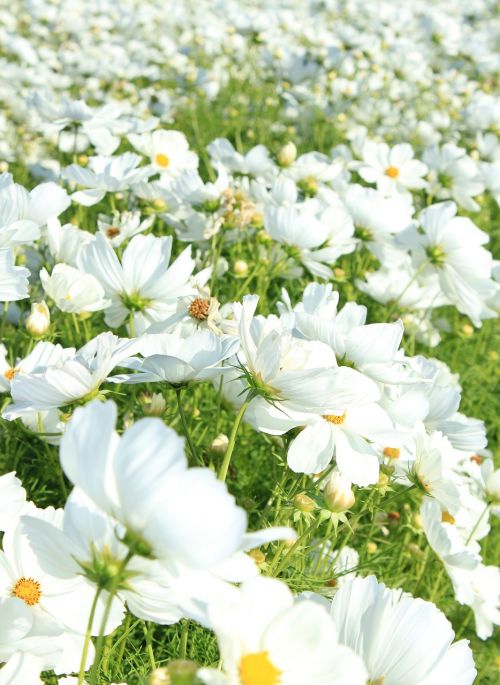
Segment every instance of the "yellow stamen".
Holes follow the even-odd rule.
[[[42,594],[40,583],[32,578],[21,577],[13,586],[11,594],[16,597],[24,601],[28,606],[35,606],[39,601]]]
[[[205,320],[208,318],[210,306],[210,300],[208,299],[197,298],[188,306],[188,314],[192,317],[199,320]]]
[[[162,153],[159,153],[155,155],[155,163],[159,166],[163,168],[167,168],[170,164],[170,160],[168,156]]]
[[[385,447],[383,451],[384,455],[391,459],[399,459],[401,450],[399,448],[391,447]]]
[[[444,511],[441,516],[441,520],[443,523],[447,522],[445,523],[455,524],[455,519],[448,511]]]
[[[385,173],[388,177],[395,179],[399,176],[399,169],[394,166],[390,166],[386,168]]]
[[[337,415],[323,415],[323,418],[327,421],[331,423],[336,425],[340,425],[343,424],[346,418],[346,412],[339,416]]]
[[[239,664],[239,674],[242,685],[280,685],[281,681],[281,671],[274,666],[270,660],[267,650],[262,652],[247,654],[242,657]]]
[[[4,372],[4,376],[7,380],[12,381],[17,373],[19,372],[19,369],[13,367],[8,369]]]

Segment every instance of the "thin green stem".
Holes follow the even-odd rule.
[[[85,669],[88,656],[91,638],[92,627],[94,620],[98,601],[102,591],[102,588],[98,587],[95,594],[91,607],[82,651],[77,685],[83,685],[85,676]]]
[[[153,672],[156,668],[156,663],[152,645],[151,628],[149,624],[144,621],[143,624],[143,630],[146,642],[146,649],[148,656],[150,664],[151,669]]]
[[[218,477],[221,481],[225,482],[227,475],[232,455],[235,445],[237,435],[242,419],[250,401],[247,399],[242,405],[237,415],[231,431],[228,447],[224,457],[224,459],[220,469]]]
[[[187,647],[189,631],[189,622],[186,618],[183,623],[181,635],[180,645],[179,652],[179,659],[184,660],[187,656]]]
[[[130,550],[121,563],[115,577],[115,581],[109,589],[104,611],[101,622],[99,632],[96,648],[95,660],[91,672],[90,685],[98,685],[98,676],[100,669],[105,639],[105,633],[107,624],[116,592],[122,579],[122,574],[133,555]]]
[[[194,460],[201,464],[201,463],[198,457],[196,448],[192,439],[186,415],[184,409],[181,395],[183,388],[177,387],[175,390],[178,407],[182,425],[186,439],[188,443],[191,454]]]
[[[275,575],[277,576],[284,568],[286,564],[297,550],[298,548],[302,546],[305,541],[312,536],[321,523],[321,519],[318,517],[311,526],[304,531],[290,548],[281,561],[278,565],[276,569]]]

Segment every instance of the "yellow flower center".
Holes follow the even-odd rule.
[[[399,175],[399,169],[394,166],[390,166],[386,168],[385,173],[388,177],[393,178],[393,179],[398,177]]]
[[[13,367],[8,369],[4,372],[4,376],[7,380],[12,381],[17,373],[18,373],[19,369]]]
[[[270,660],[267,650],[262,652],[246,654],[241,659],[239,665],[239,674],[242,685],[280,685],[281,681],[281,671],[274,666]]]
[[[455,519],[448,511],[444,511],[441,516],[441,520],[443,523],[447,522],[445,523],[455,524]]]
[[[14,585],[11,592],[12,595],[24,601],[27,605],[32,606],[37,605],[42,594],[40,583],[32,578],[21,577]]]
[[[163,168],[167,168],[170,164],[170,160],[168,156],[162,153],[159,153],[155,155],[155,163],[159,166]]]
[[[399,448],[391,447],[385,447],[383,451],[384,455],[391,459],[399,459],[401,451]]]
[[[208,318],[210,306],[210,300],[208,299],[197,298],[188,306],[188,314],[192,317],[199,320],[205,320]]]
[[[333,424],[339,425],[343,424],[346,418],[346,412],[339,416],[337,415],[323,415],[323,418],[327,421]]]

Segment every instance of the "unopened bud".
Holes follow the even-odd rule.
[[[462,331],[465,336],[469,337],[473,335],[474,333],[474,329],[472,325],[468,324],[464,324],[462,327]]]
[[[297,509],[302,512],[312,512],[316,508],[316,504],[313,499],[304,493],[300,493],[295,496],[294,500],[294,504]]]
[[[229,442],[228,436],[221,432],[212,442],[210,448],[213,453],[220,455],[224,455],[227,450]]]
[[[166,203],[163,199],[159,198],[153,200],[153,208],[157,211],[161,211],[165,209],[166,207]]]
[[[247,262],[243,260],[238,260],[234,262],[233,267],[233,272],[236,276],[241,277],[245,277],[248,273],[249,267]]]
[[[147,685],[172,685],[172,680],[168,671],[167,668],[158,668],[153,671],[149,676],[147,681]]]
[[[258,566],[260,566],[265,563],[266,559],[265,555],[262,551],[258,549],[253,549],[255,550],[251,550],[248,554],[254,561],[257,565]]]
[[[277,160],[279,165],[283,167],[291,166],[295,160],[297,156],[297,148],[293,142],[289,142],[281,148],[277,155]]]
[[[43,301],[39,303],[32,303],[31,307],[31,311],[26,320],[26,328],[31,335],[35,337],[41,337],[47,332],[50,326],[50,312],[46,303]]]
[[[372,542],[368,542],[366,546],[367,553],[369,554],[373,554],[377,551],[378,547],[376,543]]]
[[[496,469],[487,477],[485,485],[486,494],[489,500],[495,504],[500,503],[500,469]]]
[[[196,685],[200,682],[197,678],[197,672],[199,668],[195,662],[187,660],[177,660],[171,662],[168,666],[168,672],[170,675],[172,685]]]
[[[139,395],[139,400],[143,406],[144,413],[149,416],[161,417],[165,413],[166,407],[166,402],[163,396],[159,393],[154,393],[144,392]]]
[[[352,508],[355,502],[355,496],[351,488],[351,481],[337,471],[333,471],[326,484],[323,492],[325,503],[328,509],[335,513],[340,513]]]

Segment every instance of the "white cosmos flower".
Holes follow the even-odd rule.
[[[40,228],[45,225],[51,217],[56,217],[64,211],[70,204],[70,200],[65,190],[53,182],[46,183],[36,186],[30,193],[22,186],[12,182],[0,187],[0,248],[17,246],[32,242],[40,237]]]
[[[385,143],[377,143],[373,141],[366,141],[362,150],[362,162],[354,164],[360,176],[369,183],[376,183],[377,189],[385,195],[391,195],[398,192],[405,192],[409,189],[426,187],[426,182],[423,177],[427,172],[427,167],[424,163],[414,159],[414,152],[410,144],[406,143],[398,144],[391,148]]]
[[[40,562],[23,528],[24,514],[15,528],[7,530],[3,539],[3,551],[0,551],[0,598],[15,597],[22,600],[31,613],[34,627],[40,633],[59,634],[62,626],[83,636],[88,622],[89,609],[95,594],[95,588],[79,574],[63,577],[51,575]],[[60,528],[62,517],[62,511],[51,508],[41,510],[31,505],[29,509],[29,518],[40,518]],[[116,602],[107,624],[107,632],[114,630],[121,621],[123,608]],[[93,635],[98,633],[106,601],[105,596],[101,596],[98,609],[99,616],[93,624]]]
[[[429,192],[439,200],[452,199],[459,205],[469,211],[479,211],[480,207],[472,198],[484,191],[484,184],[479,172],[478,166],[474,160],[466,154],[466,150],[451,143],[446,143],[441,147],[434,145],[428,148],[424,153],[423,158],[430,170],[429,179],[430,177]]]
[[[0,476],[0,531],[3,532],[15,526],[17,523],[26,503],[26,492],[22,486],[20,481],[16,476],[14,471]]]
[[[191,256],[191,246],[187,247],[170,265],[172,245],[172,238],[136,235],[125,248],[120,262],[113,248],[102,234],[98,234],[94,242],[84,248],[80,254],[79,267],[82,271],[93,275],[103,286],[106,296],[111,299],[111,304],[105,312],[105,322],[112,327],[120,326],[129,315],[133,318],[134,334],[140,334],[152,323],[162,321],[175,312],[178,298],[195,292],[189,282],[195,263]]]
[[[158,419],[141,419],[119,437],[115,430],[116,406],[113,402],[102,403],[95,401],[84,408],[77,408],[61,442],[61,464],[68,478],[81,489],[105,512],[116,518],[126,530],[126,540],[140,549],[147,548],[156,558],[172,563],[179,562],[194,569],[208,569],[227,560],[237,552],[246,548],[246,515],[211,470],[198,468],[188,469],[184,449],[184,440]],[[272,538],[293,537],[291,529],[271,529],[262,532]]]
[[[105,298],[105,292],[102,286],[94,276],[84,273],[73,267],[65,264],[59,263],[54,266],[50,275],[45,268],[40,271],[40,281],[47,296],[51,298],[59,309],[64,312],[70,313],[93,312],[105,309],[111,304],[110,300]]]
[[[444,202],[429,206],[420,213],[419,220],[425,234],[419,237],[420,247],[414,251],[415,267],[426,268],[422,275],[425,279],[427,273],[438,277],[440,286],[450,302],[454,304],[460,312],[467,315],[476,326],[481,326],[481,319],[496,317],[496,312],[489,308],[487,302],[499,290],[492,278],[493,256],[484,246],[489,240],[489,236],[481,230],[468,218],[456,216],[457,208],[454,202]]]
[[[473,570],[480,564],[479,547],[477,542],[473,540],[467,543],[462,534],[448,516],[443,517],[439,503],[427,497],[422,504],[420,511],[422,518],[423,528],[429,544],[433,550],[443,563],[451,578],[454,570],[459,569]]]
[[[141,221],[141,215],[139,211],[125,211],[121,212],[115,211],[112,216],[101,214],[98,216],[97,225],[98,229],[109,241],[113,247],[117,247],[127,240],[140,233],[144,232],[150,228],[154,222],[155,216],[153,215]]]
[[[230,336],[218,336],[210,330],[198,330],[184,338],[175,333],[169,334],[146,334],[139,339],[137,351],[144,359],[135,358],[123,361],[121,365],[139,372],[131,374],[121,374],[108,379],[116,383],[167,382],[173,386],[178,387],[191,382],[213,379],[227,371],[232,371],[231,367],[222,367],[222,362],[235,354],[239,348],[239,338]]]
[[[476,675],[472,654],[467,641],[453,642],[455,635],[451,625],[442,612],[433,604],[404,594],[402,590],[392,590],[377,582],[374,576],[366,578],[356,578],[343,584],[332,601],[331,614],[338,631],[340,643],[350,647],[362,658],[367,669],[369,683],[389,685],[456,685],[471,685]]]
[[[448,570],[454,588],[456,600],[460,603],[469,606],[474,614],[476,632],[479,638],[485,640],[492,636],[496,625],[500,625],[500,569],[496,566],[491,565],[487,566],[482,563],[472,569],[464,569],[454,568]]]
[[[364,685],[366,681],[366,671],[360,659],[349,649],[338,644],[336,630],[326,610],[316,602],[303,599],[295,604],[288,586],[274,579],[259,578],[244,583],[240,588],[232,588],[209,606],[209,616],[211,624],[217,636],[223,664],[222,672],[210,669],[201,669],[198,674],[206,685],[327,685]]]
[[[62,226],[60,222],[57,218],[50,218],[47,223],[47,240],[50,252],[56,262],[62,262],[71,266],[76,266],[78,254],[84,246],[93,240],[93,236],[90,232],[80,229],[72,224],[66,224]]]
[[[101,201],[105,196],[107,192],[116,192],[130,189],[134,185],[146,179],[155,172],[150,166],[138,167],[143,158],[130,152],[127,152],[121,155],[108,157],[104,156],[91,157],[87,167],[83,167],[73,164],[63,169],[62,174],[65,179],[85,188],[72,194],[71,198],[76,202],[85,206],[91,206]]]
[[[128,138],[132,145],[141,153],[149,157],[154,170],[166,176],[175,176],[185,170],[196,170],[198,166],[198,155],[189,149],[189,144],[184,133],[173,130],[157,130],[150,133],[138,134],[129,134]]]
[[[400,382],[403,378],[403,361],[397,356],[404,330],[402,322],[366,324],[367,308],[352,302],[347,302],[341,310],[337,312],[337,307],[339,296],[337,292],[332,292],[332,284],[311,283],[305,288],[302,301],[293,308],[295,324],[300,333],[309,339],[323,342],[331,347],[340,359],[344,358],[353,363],[358,370],[377,381],[386,382]]]
[[[27,298],[29,294],[29,288],[28,279],[30,275],[29,270],[23,267],[15,266],[15,260],[14,255],[11,249],[0,248],[0,302],[9,302],[21,300]]]
[[[12,420],[30,412],[41,412],[65,406],[79,400],[89,399],[99,394],[100,387],[112,370],[123,360],[135,352],[136,340],[120,339],[108,331],[99,335],[77,351],[70,350],[70,354],[65,354],[59,362],[38,367],[29,373],[16,373],[11,385],[13,404],[8,406],[3,413],[4,418]]]
[[[429,435],[422,429],[415,434],[415,460],[411,470],[413,475],[427,494],[435,499],[452,515],[456,514],[461,505],[459,492],[452,479],[453,475],[450,468],[450,464],[453,459],[453,449],[447,438],[437,430]]]

